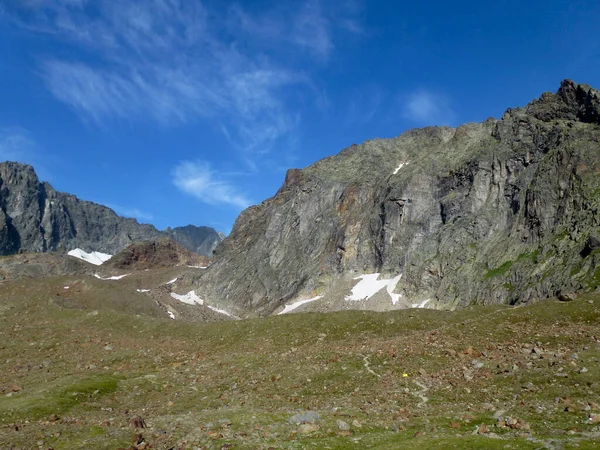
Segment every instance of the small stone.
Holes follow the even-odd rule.
[[[477,434],[479,435],[483,435],[488,433],[489,431],[486,425],[482,423],[483,424],[480,424],[477,430]]]
[[[421,376],[427,376],[427,371],[426,373],[425,369],[421,369],[423,368],[419,369],[419,371],[418,371]]]
[[[526,390],[533,390],[535,389],[535,385],[531,382],[528,382],[524,384],[522,388]]]
[[[301,424],[300,424],[297,430],[298,435],[299,434],[310,434],[315,432],[319,430],[320,428],[318,425],[310,423],[303,423]]]
[[[316,422],[316,421],[320,420],[320,415],[313,411],[308,411],[308,412],[296,414],[289,419],[289,423],[293,424],[312,423]]]
[[[130,421],[129,425],[134,428],[137,429],[142,429],[147,427],[145,422],[143,418],[139,416],[134,416]]]
[[[337,420],[337,426],[340,431],[349,431],[350,429],[350,425],[347,423],[341,420]]]
[[[478,359],[473,359],[471,363],[472,365],[475,369],[479,369],[483,367],[485,365],[480,361],[476,360]]]
[[[104,348],[105,351],[109,351],[113,350],[113,347],[109,345],[106,345]]]
[[[562,292],[558,294],[558,299],[563,302],[569,302],[573,301],[577,298],[576,294],[572,293],[562,293]]]
[[[353,419],[352,426],[356,428],[360,428],[362,427],[361,423],[357,420],[355,419],[354,421]]]
[[[587,371],[589,370],[585,367],[583,367],[583,368],[579,370],[580,375],[581,374],[589,372]]]

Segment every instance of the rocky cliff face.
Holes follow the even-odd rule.
[[[198,254],[211,257],[215,248],[224,239],[223,235],[210,227],[189,225],[187,226],[172,228],[166,228],[165,233],[189,250]]]
[[[81,200],[74,196],[56,191],[47,183],[41,183],[31,166],[13,162],[2,162],[0,166],[0,255],[8,255],[23,251],[33,252],[66,251],[76,248],[114,254],[134,242],[144,241],[169,236],[169,233],[163,232],[148,224],[140,224],[134,219],[120,217],[108,207]],[[205,233],[209,238],[208,248],[215,243],[211,233]],[[202,241],[193,241],[199,249],[203,248]]]
[[[195,282],[204,298],[242,312],[265,315],[294,300],[321,295],[338,298],[338,308],[347,292],[335,292],[340,286],[351,287],[358,275],[378,273],[387,278],[403,275],[390,292],[399,298],[394,307],[404,307],[429,299],[432,307],[451,307],[481,303],[517,303],[554,295],[561,290],[591,290],[600,283],[599,255],[593,246],[600,232],[600,94],[592,88],[566,80],[556,94],[546,93],[524,108],[509,109],[500,120],[489,119],[482,123],[463,125],[457,128],[433,127],[409,131],[397,138],[375,140],[350,147],[303,170],[290,170],[280,191],[272,198],[244,211],[236,221],[232,233],[216,250],[214,264]]]

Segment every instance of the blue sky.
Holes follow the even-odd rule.
[[[407,129],[428,125],[452,125],[501,116],[506,108],[523,105],[547,90],[554,92],[565,77],[600,88],[600,1],[405,1],[355,0],[261,1],[127,0],[0,0],[0,158],[33,164],[40,176],[58,189],[114,208],[117,212],[157,226],[209,225],[227,233],[241,210],[275,194],[288,168],[303,167],[366,139],[397,136]]]

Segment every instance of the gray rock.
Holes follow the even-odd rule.
[[[350,425],[347,423],[341,420],[337,420],[337,426],[340,431],[350,431]]]
[[[508,109],[500,120],[490,119],[453,128],[433,127],[408,131],[394,139],[377,139],[353,146],[301,170],[289,170],[277,195],[243,211],[236,221],[231,234],[215,249],[215,260],[207,273],[189,280],[204,299],[250,315],[269,315],[288,302],[314,296],[315,291],[344,301],[335,288],[336,283],[357,283],[352,279],[360,274],[380,272],[384,278],[404,274],[395,292],[403,295],[402,306],[428,298],[439,307],[457,307],[472,304],[516,303],[554,296],[557,291],[574,292],[591,280],[600,258],[594,251],[583,260],[580,253],[590,235],[600,235],[597,219],[600,201],[596,194],[600,181],[592,168],[600,166],[600,99],[597,91],[566,79],[556,94],[547,93],[524,108]]]
[[[578,296],[574,293],[566,293],[560,292],[558,295],[558,299],[563,302],[569,302],[574,301],[577,297]]]
[[[289,418],[289,423],[294,424],[310,423],[314,423],[320,420],[320,415],[313,411],[308,411],[306,412],[298,413],[293,416]]]
[[[475,359],[471,361],[472,366],[476,369],[479,369],[483,367],[485,365],[482,362],[476,359]]]

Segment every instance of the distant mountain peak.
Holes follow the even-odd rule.
[[[207,227],[196,227],[192,225],[163,232],[148,224],[139,224],[136,219],[120,217],[111,208],[91,202],[80,200],[74,195],[56,191],[48,182],[40,182],[32,165],[9,161],[0,163],[0,255],[14,254],[22,251],[35,252],[58,251],[64,252],[78,248],[87,252],[100,252],[114,255],[131,243],[166,237],[172,237],[190,250],[210,257],[214,248],[223,240],[214,229]]]

